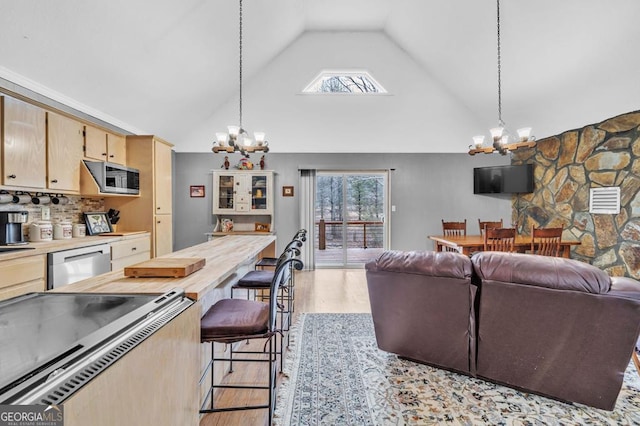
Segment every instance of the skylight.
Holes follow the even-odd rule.
[[[308,85],[304,88],[303,93],[322,94],[382,94],[387,93],[386,89],[379,84],[367,71],[346,71],[323,71]]]

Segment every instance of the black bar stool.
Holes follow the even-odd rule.
[[[292,239],[287,245],[283,251],[284,252],[289,248],[295,246],[299,248],[301,247],[303,242],[306,242],[306,237],[307,231],[304,229],[300,229],[296,233]],[[275,267],[277,264],[278,258],[272,257],[263,257],[256,262],[255,269],[259,268],[264,270],[264,267]]]
[[[292,321],[291,317],[292,313],[294,293],[293,284],[293,265],[289,263],[289,270],[285,277],[281,280],[274,292],[270,288],[276,272],[267,270],[253,270],[248,272],[231,287],[231,298],[234,298],[234,291],[240,289],[247,290],[247,299],[250,299],[250,292],[253,291],[255,300],[258,292],[260,301],[275,299],[277,305],[280,318],[280,326],[283,332],[288,332]],[[278,259],[276,267],[276,271],[283,262],[290,258],[294,258],[299,256],[300,252],[297,247],[290,247],[283,252]],[[280,355],[280,371],[282,371],[283,365],[283,340],[279,348],[276,352]],[[289,344],[289,336],[287,333],[287,347]]]
[[[272,340],[283,331],[276,328],[277,306],[276,298],[270,298],[269,303],[252,300],[236,299],[224,299],[217,302],[208,310],[201,320],[201,342],[211,342],[211,359],[200,380],[202,384],[211,368],[211,384],[199,413],[208,413],[244,410],[269,409],[269,424],[271,424],[275,403],[276,379],[275,365],[276,359],[276,343]],[[229,373],[233,373],[233,362],[265,362],[269,364],[268,384],[261,385],[215,384],[214,374],[216,361],[228,361],[230,365]],[[231,389],[265,389],[269,391],[268,403],[264,404],[216,408],[214,404],[215,392],[216,388]],[[276,268],[269,290],[274,295],[282,281],[286,279],[292,268],[300,270],[303,266],[301,261],[290,256]],[[266,339],[263,351],[248,351],[233,350],[233,343],[253,339]],[[229,358],[215,358],[214,342],[229,344]],[[234,354],[261,354],[267,357],[234,358]],[[209,408],[205,408],[207,398],[211,398]]]

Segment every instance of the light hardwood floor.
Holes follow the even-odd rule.
[[[314,271],[296,271],[296,282],[294,323],[300,313],[359,313],[370,312],[369,302],[364,269],[322,269]],[[266,410],[252,410],[226,413],[214,413],[203,416],[200,422],[200,426],[230,426],[267,425],[268,419]],[[237,403],[262,403],[266,397],[266,391],[225,391],[216,400],[218,404],[224,404],[230,401]],[[234,381],[248,383],[265,383],[268,370],[248,364],[238,366],[233,375]]]

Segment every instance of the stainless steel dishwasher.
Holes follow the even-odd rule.
[[[111,271],[110,262],[110,247],[107,243],[75,249],[48,253],[48,260],[47,289],[52,289]]]

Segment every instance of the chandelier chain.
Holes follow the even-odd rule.
[[[500,32],[500,0],[497,0],[497,69],[498,91],[498,122],[500,126],[503,126],[502,114],[501,99],[501,55]]]
[[[239,0],[239,126],[242,130],[242,82],[243,78],[242,73],[242,56],[243,42],[242,38],[243,36],[243,17],[242,0]]]

